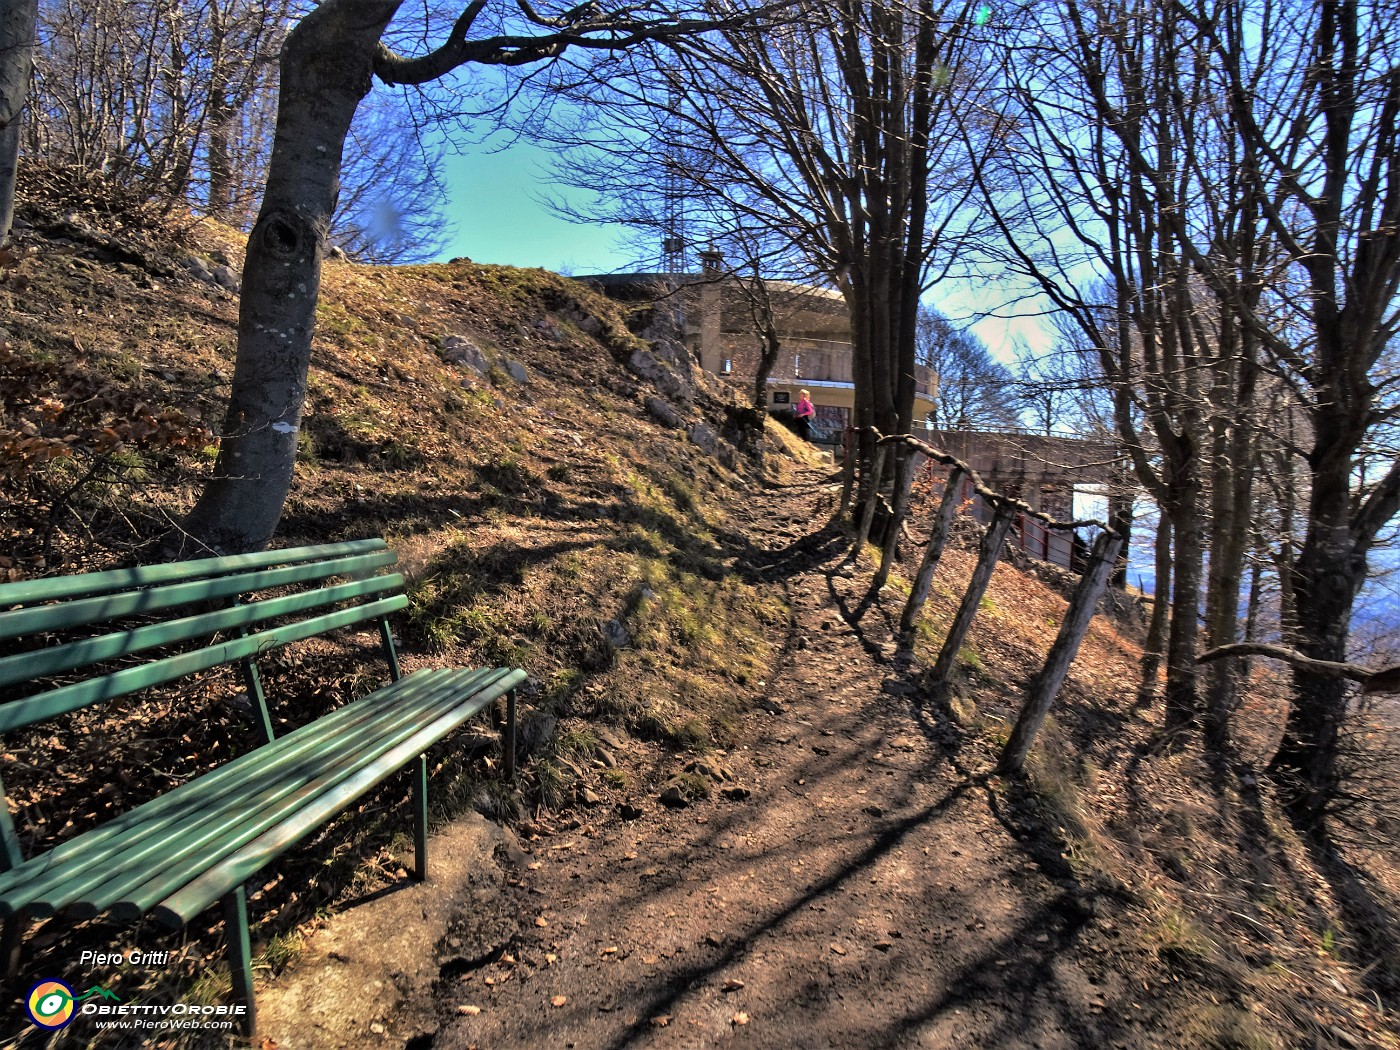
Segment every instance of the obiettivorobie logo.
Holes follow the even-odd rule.
[[[120,1003],[120,998],[113,992],[102,986],[93,986],[81,996],[75,996],[70,986],[59,980],[42,980],[32,988],[26,1000],[26,1009],[31,1020],[36,1026],[50,1030],[62,1029],[71,1022],[77,1011],[76,1005],[95,998]]]

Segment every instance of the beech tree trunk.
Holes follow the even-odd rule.
[[[902,534],[902,525],[907,515],[913,477],[916,453],[905,445],[896,446],[891,520],[888,524],[883,540],[880,563],[871,585],[872,597],[887,583],[898,553],[899,541]]]
[[[753,386],[751,391],[753,408],[759,414],[760,422],[767,415],[768,403],[768,380],[781,354],[782,344],[770,313],[762,324],[760,353]]]
[[[8,241],[12,227],[23,112],[31,78],[37,14],[37,0],[0,0],[0,245]]]
[[[228,90],[224,84],[217,89],[222,92],[211,100],[208,118],[210,126],[207,145],[208,180],[207,207],[209,214],[227,221],[232,216],[234,195],[233,149],[230,126],[236,115],[235,109],[228,105],[224,93]]]
[[[1194,726],[1199,714],[1197,679],[1199,669],[1196,663],[1198,624],[1204,565],[1199,505],[1201,484],[1198,467],[1189,453],[1178,465],[1179,475],[1168,480],[1168,487],[1173,497],[1169,506],[1174,544],[1171,618],[1167,638],[1167,681],[1165,695],[1165,729],[1169,736]]]
[[[248,241],[240,305],[237,359],[221,446],[213,477],[183,525],[191,544],[224,554],[260,549],[272,538],[290,488],[302,413],[323,258],[339,191],[340,166],[345,139],[359,103],[371,89],[373,64],[381,36],[403,0],[339,0],[314,9],[290,33],[283,50],[277,126],[262,207]]]
[[[1206,648],[1214,648],[1239,641],[1240,611],[1251,530],[1249,526],[1254,490],[1254,470],[1257,459],[1253,445],[1255,384],[1255,368],[1250,356],[1239,363],[1240,376],[1232,400],[1237,407],[1231,419],[1214,424],[1210,498],[1211,510],[1208,547],[1210,554],[1206,592]],[[1239,702],[1240,678],[1247,664],[1242,658],[1222,660],[1209,670],[1206,703],[1206,741],[1217,753],[1226,753],[1232,748],[1231,720]],[[1245,332],[1242,343],[1251,344],[1250,333]]]
[[[886,472],[886,466],[893,449],[891,445],[879,445],[875,451],[874,462],[870,476],[866,481],[867,487],[866,501],[861,505],[861,518],[847,558],[853,562],[858,559],[869,537],[879,498],[879,489]]]
[[[1155,577],[1153,605],[1146,639],[1144,643],[1138,704],[1147,706],[1155,694],[1170,625],[1171,605],[1172,546],[1171,525],[1165,514],[1159,513],[1154,542],[1154,573]]]
[[[1354,510],[1352,450],[1360,443],[1363,420],[1317,410],[1313,417],[1316,429],[1306,538],[1289,575],[1299,624],[1297,644],[1304,655],[1319,660],[1346,662],[1352,608],[1367,576],[1367,554],[1380,528],[1400,507],[1400,464],[1393,465],[1385,479],[1375,487],[1360,511]],[[1341,775],[1338,765],[1340,733],[1346,718],[1349,687],[1345,680],[1297,667],[1294,672],[1295,698],[1285,724],[1282,742],[1269,768],[1280,779],[1285,803],[1298,823],[1314,832],[1321,832],[1328,804],[1337,798]]]

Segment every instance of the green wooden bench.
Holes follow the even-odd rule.
[[[0,683],[0,734],[225,665],[241,668],[261,746],[36,856],[24,859],[0,781],[0,916],[4,916],[4,961],[14,965],[25,919],[64,912],[80,920],[103,914],[131,922],[146,914],[179,928],[217,901],[223,903],[233,980],[246,1035],[255,1027],[245,884],[259,869],[397,772],[414,764],[415,876],[426,878],[427,762],[423,752],[504,695],[507,709],[503,738],[505,776],[514,776],[515,691],[526,675],[518,669],[424,670],[402,677],[387,617],[407,605],[402,576],[388,571],[396,557],[377,539],[37,580],[0,586]],[[270,650],[369,620],[377,621],[390,683],[280,737],[275,735],[256,659]]]

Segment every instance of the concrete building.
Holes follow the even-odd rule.
[[[768,380],[768,408],[780,414],[797,403],[799,391],[806,388],[816,409],[814,438],[838,444],[846,427],[851,425],[854,409],[853,357],[848,309],[840,293],[830,289],[771,280],[762,286],[783,351]],[[709,373],[728,377],[747,390],[757,373],[761,342],[755,324],[756,296],[748,292],[746,281],[722,274],[715,259],[703,257],[701,274],[633,274],[597,275],[585,278],[620,298],[635,298],[639,289],[672,289],[683,320],[684,340],[698,364]],[[927,366],[916,366],[914,419],[923,421],[933,411],[937,377]]]

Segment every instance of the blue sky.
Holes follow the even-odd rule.
[[[466,256],[476,262],[531,267],[582,274],[617,270],[629,265],[628,253],[619,246],[619,231],[597,225],[570,222],[551,213],[542,200],[549,192],[549,150],[521,141],[505,149],[490,153],[485,147],[446,158],[444,176],[452,203],[447,211],[456,231],[442,257]]]
[[[446,158],[443,174],[452,201],[447,213],[455,228],[452,239],[441,255],[443,260],[464,255],[476,262],[542,268],[572,274],[624,271],[635,267],[635,251],[626,245],[624,232],[616,228],[568,221],[552,213],[543,201],[551,193],[549,149],[519,140],[508,147],[493,152],[483,145]],[[1002,363],[1012,364],[1017,341],[1026,341],[1037,353],[1047,350],[1051,341],[1044,323],[1036,319],[983,317],[987,313],[1001,308],[1005,293],[992,284],[947,281],[930,296],[932,304],[955,320],[964,320]]]

